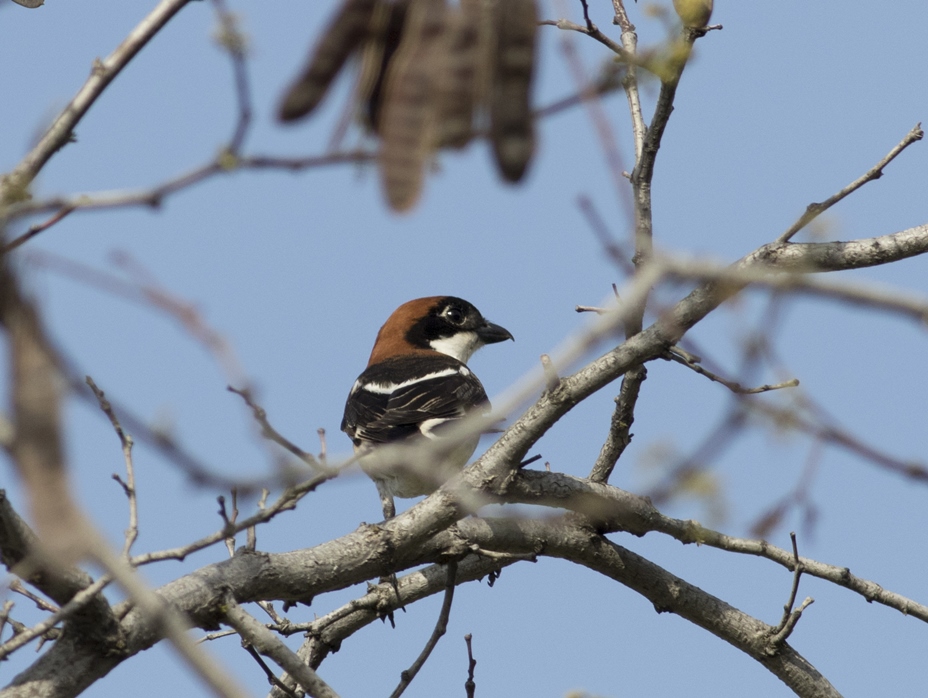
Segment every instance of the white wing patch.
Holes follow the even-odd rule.
[[[443,418],[436,418],[434,419],[429,419],[424,421],[419,424],[419,431],[425,436],[432,439],[441,438],[432,432],[433,429],[443,423],[451,420]]]
[[[418,383],[462,373],[468,369],[463,368],[450,368],[416,377],[397,383],[367,383],[360,387],[367,391],[378,394],[390,395],[396,391]]]

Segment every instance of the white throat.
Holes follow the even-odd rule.
[[[475,331],[471,331],[459,332],[450,337],[433,340],[429,342],[430,347],[434,350],[452,357],[466,364],[475,351],[483,345]]]

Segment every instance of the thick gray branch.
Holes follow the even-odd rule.
[[[60,605],[64,605],[79,592],[89,587],[94,582],[89,574],[77,568],[67,568],[41,567],[36,556],[36,536],[25,522],[17,514],[6,496],[5,490],[0,490],[0,559],[10,572],[19,576]],[[79,628],[99,636],[112,639],[112,634],[116,632],[116,621],[106,600],[102,595],[97,595],[81,610],[75,613],[74,621]]]
[[[500,521],[469,519],[460,524],[461,531],[484,547],[514,552],[544,550],[544,554],[568,560],[588,567],[627,586],[651,601],[658,613],[673,612],[705,629],[749,655],[779,678],[798,695],[807,698],[840,698],[840,693],[803,657],[787,643],[776,645],[770,642],[775,629],[678,577],[640,556],[610,541],[581,524],[571,524],[564,520],[512,520]]]

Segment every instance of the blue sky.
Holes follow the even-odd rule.
[[[170,429],[192,451],[226,475],[255,476],[268,470],[266,450],[216,362],[169,317],[41,267],[34,256],[45,251],[121,276],[113,254],[129,255],[177,297],[190,302],[233,347],[276,427],[309,450],[317,450],[316,428],[326,428],[331,455],[348,454],[351,443],[337,430],[348,389],[365,364],[377,328],[397,305],[416,296],[461,295],[512,332],[517,342],[489,347],[470,361],[492,397],[589,321],[572,308],[600,302],[623,277],[605,256],[575,203],[578,194],[589,196],[620,241],[630,231],[589,117],[579,107],[541,122],[538,154],[523,186],[500,184],[484,143],[442,158],[416,210],[402,217],[385,210],[375,171],[352,164],[306,172],[234,172],[172,196],[160,208],[74,214],[24,247],[19,254],[29,287],[42,303],[55,338],[102,388],[146,419]],[[928,113],[926,3],[719,2],[713,19],[725,28],[702,39],[681,84],[655,172],[655,240],[657,247],[729,262],[780,235],[812,201],[821,201],[867,170]],[[623,587],[565,563],[548,559],[507,569],[495,586],[468,584],[457,592],[449,632],[406,696],[435,696],[460,691],[467,672],[463,634],[474,634],[478,695],[563,695],[575,688],[604,696],[782,696],[788,690],[754,661],[676,616],[655,614],[649,603]],[[186,7],[114,82],[77,128],[77,141],[56,155],[35,183],[36,196],[151,186],[209,160],[231,134],[236,112],[229,61],[211,40],[216,25],[210,2]],[[750,377],[758,383],[793,377],[851,432],[900,457],[927,460],[925,332],[898,317],[802,298],[783,304],[774,344],[786,376],[765,367]],[[796,513],[771,535],[771,542],[788,548],[788,530],[799,531],[800,553],[850,570],[920,602],[928,599],[924,557],[928,488],[880,471],[848,453],[825,449],[809,493],[818,517],[810,529]],[[0,7],[0,171],[10,170],[87,77],[93,59],[110,53],[154,3],[56,0],[30,11],[4,0]],[[793,644],[846,695],[920,694],[928,627],[821,581],[804,577],[799,595],[815,597],[792,638]],[[308,3],[230,3],[249,38],[255,121],[246,152],[285,155],[322,153],[345,102],[345,80],[311,121],[287,129],[273,122],[273,109],[335,1]],[[672,453],[688,454],[725,415],[731,399],[724,389],[672,363],[651,365],[636,415],[635,439],[615,472],[613,484],[643,493]],[[704,500],[676,500],[665,511],[744,536],[759,515],[794,487],[811,453],[807,440],[758,424],[710,465],[724,501],[725,518],[714,522]],[[778,622],[791,576],[771,563],[678,544],[654,534],[641,539],[612,538],[765,622]],[[927,221],[928,157],[924,144],[913,146],[868,186],[823,216],[821,239],[848,239],[892,233]],[[321,674],[345,697],[387,693],[427,639],[441,602],[435,598],[399,615],[397,629],[375,624],[324,663]],[[214,492],[197,488],[154,451],[141,444],[136,451],[141,533],[135,552],[176,546],[218,528]],[[117,439],[97,411],[76,400],[68,405],[68,449],[77,495],[118,546],[127,519],[124,496],[109,474],[123,471]],[[259,548],[277,552],[310,546],[380,518],[375,487],[361,476],[334,482],[258,533]],[[572,411],[534,448],[560,472],[587,474],[608,427],[616,384]],[[161,645],[117,669],[84,695],[198,695],[203,689]],[[715,313],[692,334],[708,357],[735,374],[745,338],[766,327],[767,296],[751,294]],[[536,104],[545,104],[577,90],[561,56],[559,30],[544,26]],[[928,292],[923,259],[842,276],[891,284],[922,296]],[[266,691],[263,675],[231,638],[209,644],[255,696]],[[179,563],[148,567],[143,574],[155,585],[226,555],[218,546]],[[624,98],[616,94],[603,102],[629,169],[631,141]],[[643,47],[666,39],[665,23],[644,14],[651,3],[628,7]],[[354,588],[292,612],[296,621],[321,615],[361,592]],[[572,36],[591,74],[608,58],[605,49],[584,37]],[[591,0],[594,21],[614,38],[609,1]],[[0,678],[11,676],[33,657],[27,650],[0,667]],[[4,464],[0,482],[21,503],[12,469]],[[642,88],[649,106],[657,93],[653,83]]]

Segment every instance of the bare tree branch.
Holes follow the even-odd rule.
[[[261,507],[257,513],[233,524],[228,525],[221,530],[188,544],[171,549],[138,555],[131,558],[131,565],[137,566],[170,559],[182,560],[192,553],[214,545],[239,532],[269,521],[282,512],[292,510],[303,496],[315,490],[318,486],[334,477],[336,472],[318,475],[299,484],[286,488],[277,499],[269,507]]]
[[[148,189],[127,191],[93,192],[12,204],[0,210],[0,220],[12,221],[33,214],[116,209],[141,206],[153,208],[159,208],[166,198],[215,176],[226,174],[236,170],[273,170],[298,171],[331,165],[357,163],[373,161],[377,155],[361,151],[330,153],[322,155],[291,158],[265,155],[235,156],[228,151],[224,151],[211,161]],[[45,226],[40,230],[22,235],[6,244],[3,250],[9,252],[49,227]]]
[[[514,551],[520,549],[528,550],[543,544],[546,555],[562,558],[585,566],[619,582],[650,600],[658,613],[672,612],[707,630],[750,656],[779,678],[798,695],[840,698],[840,694],[809,662],[785,642],[775,648],[770,641],[770,626],[748,615],[630,551],[610,541],[581,524],[571,524],[561,520],[509,520],[505,522],[470,519],[461,524],[463,532],[483,545]]]
[[[624,375],[619,396],[615,400],[616,406],[612,416],[609,432],[589,477],[593,482],[607,482],[618,460],[631,441],[632,437],[630,430],[634,420],[634,411],[642,384],[648,372],[643,365],[632,368]]]
[[[155,8],[140,22],[108,57],[95,63],[90,77],[67,106],[59,115],[30,153],[0,183],[0,204],[8,204],[23,198],[29,185],[48,160],[68,142],[76,125],[106,88],[132,59],[162,28],[169,20],[191,0],[161,0]]]
[[[277,637],[262,624],[244,610],[232,598],[227,598],[226,603],[225,621],[235,629],[243,639],[261,654],[271,659],[287,672],[311,698],[338,698],[338,694],[310,667],[305,663]]]
[[[395,610],[408,606],[423,598],[440,592],[446,587],[447,571],[443,565],[437,564],[399,576],[395,589],[387,582],[374,586],[365,596],[355,600],[307,624],[293,624],[280,632],[305,632],[308,637],[299,651],[300,658],[316,669],[331,652],[337,650],[343,641],[362,628]],[[524,558],[508,555],[488,557],[481,554],[471,554],[459,561],[456,579],[457,584],[478,580],[498,572],[502,568]],[[272,690],[269,698],[284,698],[282,693]],[[292,686],[285,675],[284,682]]]
[[[238,17],[229,11],[224,0],[212,0],[220,26],[217,36],[218,43],[228,52],[232,65],[238,104],[238,118],[227,148],[229,154],[237,156],[242,148],[252,120],[252,99],[246,64],[247,40],[238,25]]]
[[[784,243],[788,241],[812,221],[824,212],[867,183],[882,177],[883,169],[897,156],[910,145],[922,139],[924,135],[920,122],[879,162],[866,173],[823,202],[810,204],[800,218],[775,241],[779,243]]]
[[[86,635],[89,640],[107,644],[118,644],[117,620],[105,598],[98,593],[107,582],[101,580],[96,582],[85,572],[76,567],[68,568],[42,565],[38,554],[36,537],[29,527],[15,512],[4,491],[0,489],[0,559],[10,572],[17,575],[56,602],[61,608],[29,637],[20,637],[15,647],[4,645],[0,655],[11,652],[19,646],[38,636],[65,618],[73,618],[75,628]]]
[[[722,377],[703,367],[697,362],[672,348],[668,353],[666,358],[685,366],[714,382],[718,382],[736,394],[743,395],[757,394],[770,391],[793,387],[798,387],[799,379],[792,379],[775,384],[766,384],[750,388],[744,387],[739,383]]]
[[[660,514],[647,498],[607,485],[593,482],[559,473],[547,473],[527,470],[512,479],[504,496],[506,501],[541,505],[567,509],[583,514],[597,529],[606,531],[621,530],[636,535],[659,531],[685,544],[695,543],[734,552],[766,558],[791,571],[796,568],[792,553],[761,540],[736,538],[707,528],[695,521],[674,519]],[[875,601],[928,623],[928,607],[886,590],[878,584],[851,575],[848,569],[815,561],[808,558],[800,558],[804,573],[824,579],[861,595],[869,601]]]
[[[83,611],[96,605],[107,604],[101,592],[112,580],[109,576],[105,575],[77,593],[57,611],[33,627],[19,633],[0,646],[0,661],[36,638],[44,635],[60,622],[71,620],[75,622],[74,633],[83,635],[85,641],[92,641],[92,633],[103,629],[94,629],[87,619],[79,619]],[[110,622],[110,634],[101,641],[104,646],[119,647],[118,630],[114,618]]]
[[[465,689],[467,698],[474,698],[476,686],[474,679],[474,675],[476,664],[477,663],[473,655],[472,646],[472,635],[468,633],[464,637],[467,649],[468,659],[468,676],[465,682]]]
[[[457,561],[451,559],[446,566],[446,578],[444,600],[435,626],[425,646],[410,668],[402,672],[400,683],[393,692],[390,698],[399,698],[425,664],[439,640],[447,632],[447,625],[453,600],[457,571]]]
[[[229,560],[206,567],[165,586],[158,593],[167,601],[185,610],[194,624],[210,629],[217,623],[214,599],[219,590],[230,590],[241,602],[269,598],[298,601],[380,575],[386,570],[403,568],[466,551],[470,545],[508,554],[539,551],[591,565],[645,595],[663,608],[666,599],[646,582],[668,574],[606,541],[600,541],[586,528],[554,520],[530,521],[468,519],[457,523],[457,532],[432,533],[446,527],[435,522],[461,516],[449,486],[392,520],[376,527],[366,526],[349,535],[308,550],[279,554],[263,554],[241,551]],[[791,570],[796,566],[792,554],[762,541],[739,540],[707,529],[692,521],[681,521],[661,516],[645,499],[611,487],[558,474],[524,472],[511,479],[506,501],[556,502],[556,506],[574,508],[594,520],[598,531],[624,530],[637,534],[657,530],[686,543],[699,542],[735,552],[763,556]],[[746,651],[793,686],[809,679],[819,686],[820,677],[785,645],[770,656],[769,627],[715,601],[702,605],[710,597],[670,575],[674,585],[684,583],[687,593],[670,601],[668,607]],[[50,676],[46,667],[64,660],[85,678],[102,675],[124,658],[98,657],[89,646],[58,643],[20,679],[72,682],[75,675]],[[817,576],[928,621],[928,609],[850,574],[847,570],[800,557],[805,573]],[[155,627],[145,614],[133,609],[123,619],[128,654],[143,650],[159,639]],[[464,472],[461,481],[488,482],[477,465]],[[379,615],[375,607],[365,604],[349,609],[345,618],[357,612],[367,613],[370,621]],[[601,555],[617,556],[623,565],[621,573],[610,563],[600,569]],[[531,497],[523,486],[533,483]]]
[[[98,400],[101,409],[110,421],[120,441],[126,466],[127,476],[127,481],[123,482],[119,476],[114,473],[113,478],[122,486],[129,502],[129,526],[125,534],[124,557],[129,559],[131,548],[138,536],[138,513],[133,460],[132,456],[133,440],[131,436],[124,431],[111,405],[105,396],[104,392],[99,389],[91,377],[87,375],[86,382]]]
[[[264,408],[254,402],[251,392],[247,389],[239,389],[230,385],[226,389],[241,397],[252,411],[254,417],[261,428],[262,436],[267,439],[281,446],[301,460],[305,464],[318,471],[325,470],[313,455],[303,450],[278,432],[270,423],[267,418],[267,414]]]
[[[566,19],[560,19],[556,20],[543,20],[538,23],[544,26],[553,26],[563,30],[575,31],[586,35],[598,41],[612,51],[626,62],[635,65],[639,63],[638,57],[631,53],[604,34],[594,24],[590,26],[583,26]]]
[[[792,547],[794,567],[793,580],[788,601],[784,606],[784,613],[779,624],[772,632],[771,641],[778,645],[788,639],[795,628],[803,612],[814,600],[810,597],[805,599],[798,609],[794,608],[803,567],[798,552],[796,533],[791,531],[790,536]]]

